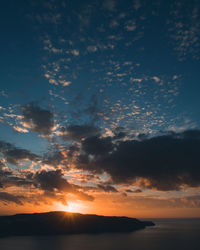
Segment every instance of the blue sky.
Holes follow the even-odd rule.
[[[171,133],[183,133],[188,130],[200,130],[199,96],[200,36],[200,6],[198,0],[184,1],[165,1],[159,0],[151,1],[139,0],[71,1],[59,0],[39,1],[35,0],[25,1],[10,1],[3,2],[1,10],[2,37],[0,41],[1,59],[0,119],[1,141],[11,143],[15,148],[25,149],[41,157],[52,151],[59,150],[73,145],[80,146],[80,142],[75,141],[83,128],[82,140],[87,139],[86,131],[91,136],[98,136],[115,140],[116,130],[127,134],[121,141],[135,140],[140,135],[144,135],[149,138]]]
[[[199,126],[198,97],[198,71],[199,61],[198,57],[199,45],[198,1],[183,1],[179,2],[169,1],[157,1],[150,3],[129,1],[125,4],[121,1],[110,1],[101,4],[96,1],[67,3],[60,1],[56,3],[49,1],[42,4],[37,1],[18,5],[11,1],[4,13],[4,34],[1,47],[3,53],[1,82],[2,90],[2,106],[15,105],[23,105],[31,101],[37,101],[44,105],[55,105],[56,112],[74,109],[68,104],[80,94],[77,104],[82,101],[85,105],[89,105],[91,95],[95,97],[102,112],[106,111],[118,102],[121,109],[125,109],[122,114],[132,114],[135,105],[138,114],[131,117],[126,116],[121,123],[135,126],[136,121],[138,129],[157,130],[161,129],[165,130],[169,127]],[[113,114],[109,111],[110,118],[114,123],[119,113]],[[148,118],[144,113],[148,111]]]

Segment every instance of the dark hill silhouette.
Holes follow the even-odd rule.
[[[47,213],[24,214],[20,214],[9,216],[0,216],[0,236],[13,236],[19,235],[23,236],[28,235],[48,235],[69,234],[92,233],[115,232],[130,232],[136,230],[145,228],[145,226],[152,226],[155,224],[149,221],[147,222],[143,222],[137,219],[125,217],[113,217],[107,216],[89,215],[85,215],[76,213],[58,212],[49,212]]]

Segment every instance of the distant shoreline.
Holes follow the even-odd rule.
[[[136,230],[143,229],[147,226],[154,226],[155,224],[151,221],[141,221],[135,218],[112,216],[105,216],[86,214],[73,213],[63,212],[50,212],[46,213],[22,214],[11,215],[5,216],[0,216],[0,237],[16,236],[51,235],[83,234],[84,233],[90,234],[124,232],[131,232]]]

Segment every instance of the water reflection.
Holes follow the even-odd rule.
[[[189,250],[199,250],[200,240],[200,219],[192,220],[163,220],[153,220],[157,223],[155,227],[151,227],[131,233],[118,233],[110,234],[88,235],[51,236],[31,237],[18,237],[4,238],[0,239],[0,250],[5,250],[74,250],[130,250],[134,249],[139,250],[170,250]]]

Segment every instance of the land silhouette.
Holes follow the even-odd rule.
[[[141,221],[135,218],[121,217],[102,216],[96,215],[86,215],[77,213],[59,212],[49,212],[47,213],[21,214],[19,214],[8,216],[0,216],[0,237],[13,236],[47,235],[72,234],[90,233],[94,233],[123,232],[131,232],[136,230],[143,229],[147,226],[151,226],[156,225],[150,221]]]

